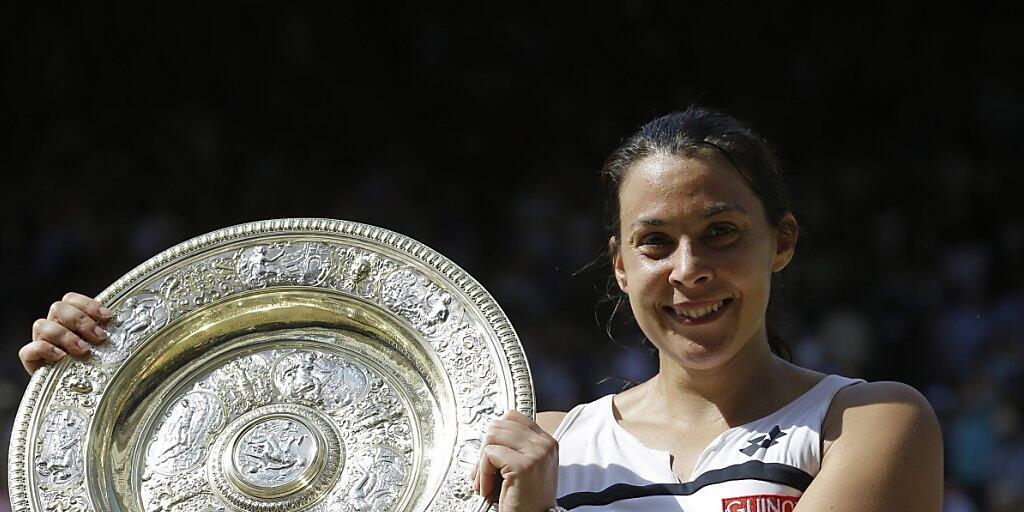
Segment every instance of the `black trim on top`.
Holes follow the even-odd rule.
[[[779,463],[765,463],[754,459],[747,462],[705,472],[695,480],[685,483],[635,485],[629,484],[616,484],[597,492],[577,492],[566,495],[556,500],[559,505],[568,510],[581,506],[604,506],[620,500],[651,496],[673,495],[680,496],[691,495],[706,486],[734,480],[760,480],[788,486],[803,492],[814,478],[799,468]]]

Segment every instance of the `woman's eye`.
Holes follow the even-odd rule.
[[[652,234],[650,235],[645,235],[639,239],[637,245],[640,246],[657,246],[664,245],[670,243],[670,241],[666,236],[657,234]]]
[[[728,235],[737,231],[732,226],[712,226],[708,232],[708,236],[714,237],[718,237]]]

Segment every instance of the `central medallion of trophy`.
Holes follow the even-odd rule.
[[[285,488],[298,481],[308,480],[315,475],[318,469],[319,442],[313,432],[300,419],[292,417],[282,417],[258,421],[242,433],[240,437],[235,441],[231,459],[231,476],[234,484],[254,489],[259,493],[279,494],[280,489]]]
[[[273,509],[271,503],[295,503],[319,496],[321,489],[334,485],[344,467],[345,457],[344,445],[332,423],[317,410],[301,404],[275,404],[258,408],[241,415],[228,425],[213,444],[208,471],[214,487],[225,501],[241,508]]]

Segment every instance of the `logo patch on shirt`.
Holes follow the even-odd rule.
[[[778,443],[777,439],[787,435],[785,432],[782,432],[779,426],[775,425],[767,435],[761,435],[749,440],[750,445],[748,447],[738,450],[741,452],[752,457],[756,451],[762,448],[767,448]]]
[[[794,509],[799,499],[798,497],[781,495],[754,495],[722,499],[722,512],[792,512]]]

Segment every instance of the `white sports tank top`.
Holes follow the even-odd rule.
[[[672,471],[669,452],[650,449],[620,426],[614,418],[611,395],[575,407],[566,416],[553,436],[559,443],[558,504],[575,512],[670,512],[787,512],[791,510],[821,468],[821,425],[834,396],[841,388],[865,381],[829,374],[807,392],[768,416],[727,430],[711,442],[700,455],[689,481],[681,483]]]

